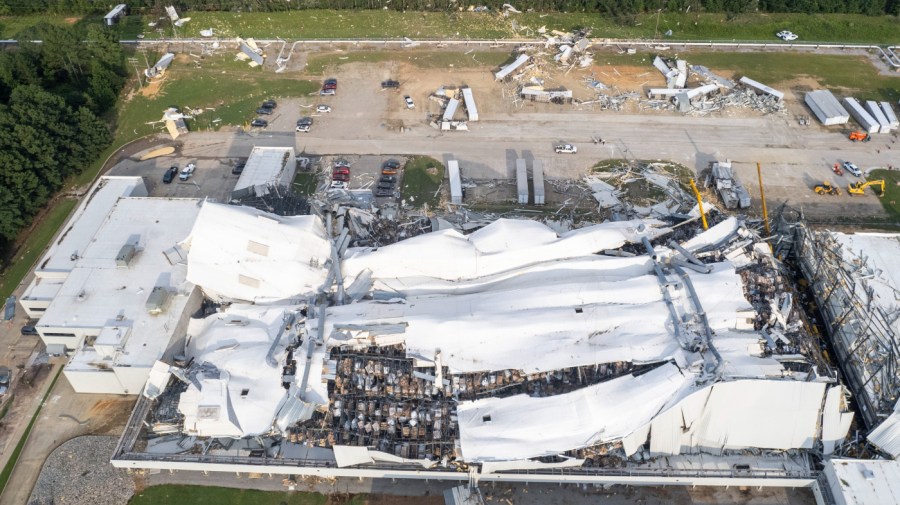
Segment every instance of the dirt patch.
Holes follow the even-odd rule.
[[[68,17],[64,19],[65,23],[72,25],[76,23],[82,19],[79,17]]]
[[[165,77],[157,79],[151,81],[141,88],[140,92],[142,96],[149,98],[155,97],[161,91],[162,85],[165,81]]]

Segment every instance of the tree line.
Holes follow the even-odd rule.
[[[0,52],[0,250],[7,251],[18,233],[30,224],[35,214],[45,206],[70,176],[76,175],[93,162],[112,140],[110,129],[103,117],[112,116],[116,100],[125,80],[124,56],[120,45],[111,32],[95,25],[87,28],[59,27],[43,24],[28,30],[23,39],[42,40],[42,44],[23,42],[17,48]]]
[[[69,14],[103,14],[116,3],[127,3],[134,13],[162,13],[164,5],[173,5],[181,11],[244,11],[271,12],[306,9],[373,9],[451,11],[470,4],[500,9],[504,3],[510,3],[520,10],[533,9],[537,11],[594,12],[607,15],[629,15],[644,12],[655,12],[660,9],[669,12],[720,12],[737,13],[752,12],[793,13],[843,13],[875,15],[900,13],[900,0],[522,0],[509,2],[509,0],[472,0],[465,2],[457,0],[111,0],[107,2],[92,0],[0,0],[0,15],[23,14],[50,12]]]

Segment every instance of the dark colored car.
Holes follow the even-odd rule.
[[[252,127],[263,127],[263,128],[268,126],[268,121],[263,119],[257,118],[252,121],[251,124]]]
[[[395,183],[397,179],[395,176],[386,175],[382,175],[379,179],[379,182],[386,183]]]
[[[399,81],[393,80],[386,80],[381,83],[382,88],[398,88],[400,85]]]
[[[389,197],[393,196],[393,190],[387,189],[377,189],[375,193],[376,198],[377,197]]]
[[[348,167],[337,167],[333,170],[333,174],[342,174],[349,175],[350,171]]]
[[[277,102],[273,100],[268,100],[264,102],[263,102],[261,107],[263,108],[274,109],[277,107]]]
[[[324,82],[323,89],[336,89],[337,87],[337,80],[332,78],[328,79],[327,78]]]
[[[27,324],[29,325],[22,326],[20,331],[22,335],[27,336],[31,336],[38,335],[38,333],[35,326],[31,324]]]
[[[270,108],[263,107],[256,110],[257,115],[258,114],[265,115],[270,115],[274,112],[272,108]]]
[[[350,178],[350,174],[340,173],[337,173],[333,174],[332,180],[337,181],[349,182]]]
[[[174,179],[178,172],[178,166],[171,166],[166,172],[163,177],[163,183],[167,184],[171,183]]]
[[[297,126],[311,126],[313,123],[313,119],[310,117],[303,117],[297,120]]]
[[[396,175],[400,166],[400,162],[396,160],[391,159],[384,162],[382,166],[382,175]]]
[[[8,392],[11,380],[12,373],[10,369],[4,366],[0,366],[0,395],[6,394]]]
[[[233,166],[231,173],[235,175],[240,175],[245,167],[245,162],[240,162],[242,163],[238,163],[234,168]]]

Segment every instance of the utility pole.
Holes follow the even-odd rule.
[[[766,201],[764,192],[763,181],[760,164],[757,161],[757,168],[761,200],[763,217],[765,229],[767,236],[771,235],[767,211]]]

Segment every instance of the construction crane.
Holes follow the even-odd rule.
[[[836,186],[825,180],[822,184],[817,185],[813,188],[816,193],[821,195],[826,194],[835,196],[839,196],[841,193],[840,188]]]
[[[880,188],[879,197],[883,197],[885,193],[885,180],[872,180],[872,181],[852,183],[848,186],[848,192],[852,195],[865,195],[865,188],[872,186],[879,186]]]

